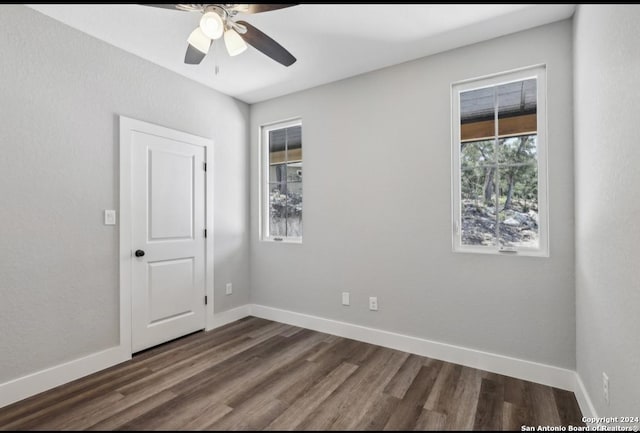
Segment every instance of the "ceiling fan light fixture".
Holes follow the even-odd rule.
[[[223,36],[224,28],[224,23],[221,17],[218,13],[213,11],[205,12],[200,21],[200,28],[207,37],[211,39],[217,39]]]
[[[224,32],[224,39],[225,45],[230,56],[235,56],[240,54],[247,49],[247,45],[241,36],[234,30],[234,29],[230,28]]]
[[[249,45],[266,56],[286,67],[290,66],[296,62],[296,58],[281,45],[263,32],[249,23],[241,20],[235,21],[234,17],[239,13],[254,14],[292,7],[298,5],[296,4],[158,4],[142,5],[159,8],[201,13],[198,29],[190,34],[184,59],[184,63],[190,65],[200,64],[210,50],[214,40],[225,37],[225,44],[230,55],[235,56],[245,51]]]
[[[209,50],[211,43],[211,39],[205,35],[201,28],[197,27],[190,35],[188,39],[188,43],[195,48],[201,52],[207,54]]]

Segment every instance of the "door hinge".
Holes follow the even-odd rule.
[[[204,237],[207,238],[207,229],[204,229]]]
[[[206,173],[207,170],[207,163],[205,162],[203,162],[203,168]]]
[[[208,303],[208,296],[205,295],[204,300],[205,305],[209,304]]]

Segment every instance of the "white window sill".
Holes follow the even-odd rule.
[[[263,238],[262,237],[261,242],[269,243],[288,244],[302,244],[302,238],[277,238],[279,239],[273,238]]]
[[[458,246],[453,249],[453,253],[461,253],[484,254],[506,256],[519,256],[536,257],[549,258],[549,252],[541,249],[524,249],[504,250],[500,250],[496,248],[488,247],[466,247]]]

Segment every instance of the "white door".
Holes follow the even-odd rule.
[[[132,317],[132,351],[136,352],[201,329],[205,327],[205,151],[203,146],[178,139],[159,133],[163,128],[151,132],[141,130],[131,130],[131,159],[132,279],[131,283]]]

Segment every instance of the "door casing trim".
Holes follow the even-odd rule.
[[[132,354],[132,266],[133,248],[132,241],[133,237],[132,218],[132,158],[131,154],[132,146],[131,133],[137,131],[169,138],[205,147],[205,160],[207,168],[205,175],[205,220],[207,235],[205,242],[205,294],[209,300],[205,307],[205,329],[210,330],[215,327],[214,312],[214,175],[213,140],[121,115],[119,119],[120,142],[119,153],[119,213],[119,288],[120,304],[119,345],[122,350]]]

